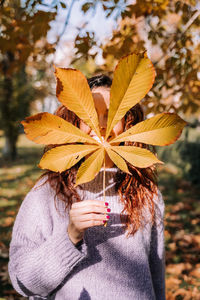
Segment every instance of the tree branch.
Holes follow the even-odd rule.
[[[191,18],[186,24],[183,29],[182,34],[181,32],[180,39],[192,24],[198,17],[200,14],[200,10],[197,10]],[[176,42],[175,40],[174,42],[174,39],[170,41],[167,48],[169,50],[166,52],[168,52],[175,46]],[[168,55],[168,53],[164,54],[163,54],[158,61],[153,64],[156,65],[163,59]]]
[[[65,32],[67,26],[69,22],[70,17],[72,9],[74,4],[77,0],[72,0],[72,1],[69,8],[66,18],[65,23],[63,29],[61,33],[58,37],[56,41],[57,46],[58,45],[62,37]]]

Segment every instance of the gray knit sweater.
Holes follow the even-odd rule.
[[[31,190],[24,199],[17,215],[13,229],[8,267],[11,280],[14,287],[18,293],[30,299],[83,300],[155,300],[165,300],[165,257],[163,217],[164,213],[164,205],[161,193],[153,198],[156,205],[157,223],[153,227],[149,222],[133,236],[127,238],[124,223],[120,221],[120,213],[123,207],[115,188],[114,177],[118,168],[108,168],[106,172],[106,199],[111,209],[110,217],[107,227],[99,226],[88,228],[84,233],[83,243],[75,246],[67,235],[68,213],[64,213],[63,201],[58,203],[59,214],[55,208],[54,201],[54,191],[47,183],[40,187],[40,185],[46,178],[41,179]],[[80,185],[77,189],[83,200],[94,199],[104,202],[102,189],[103,177],[103,168],[91,182]],[[147,221],[149,216],[147,211],[144,215]]]

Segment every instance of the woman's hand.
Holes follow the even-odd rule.
[[[72,204],[71,210],[69,212],[69,222],[68,229],[67,229],[70,240],[75,244],[82,240],[84,235],[85,230],[90,227],[102,225],[108,220],[109,216],[106,216],[106,214],[111,211],[106,206],[107,203],[97,200],[84,200],[86,201],[77,202]]]

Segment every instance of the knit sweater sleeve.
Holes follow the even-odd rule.
[[[45,190],[45,184],[43,187],[34,191],[32,189],[27,195],[21,205],[17,215],[13,229],[9,252],[9,259],[8,268],[11,281],[14,287],[18,293],[26,297],[36,295],[44,297],[50,294],[53,290],[59,286],[68,274],[72,271],[75,266],[87,256],[86,246],[84,240],[82,246],[76,247],[69,238],[66,226],[63,228],[55,230],[53,229],[49,230],[49,235],[45,234],[44,237],[44,228],[51,228],[51,216],[48,211],[48,207],[46,207],[44,199],[49,197],[48,191]]]
[[[150,253],[149,258],[149,262],[152,278],[155,293],[156,299],[157,300],[164,300],[166,299],[165,292],[165,252],[164,229],[164,217],[165,207],[162,195],[160,191],[158,189],[158,203],[156,203],[156,216],[157,214],[156,222],[152,227],[151,234]]]

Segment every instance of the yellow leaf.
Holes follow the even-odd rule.
[[[84,142],[92,144],[99,144],[99,143],[81,130],[65,120],[55,115],[46,112],[44,113],[40,113],[26,118],[25,121],[22,121],[27,138],[38,144],[59,144],[79,142],[84,143]]]
[[[27,118],[22,123],[24,127],[27,137],[37,143],[50,144],[79,143],[85,143],[85,145],[73,144],[57,147],[50,150],[44,154],[40,162],[39,167],[43,169],[47,169],[57,172],[62,172],[72,167],[84,157],[90,155],[81,165],[78,171],[76,179],[76,185],[90,181],[97,175],[102,166],[106,151],[108,155],[118,168],[125,172],[130,174],[128,169],[127,162],[139,168],[145,168],[157,163],[163,163],[152,153],[148,150],[143,148],[131,146],[117,146],[120,142],[131,141],[141,142],[146,144],[159,145],[167,145],[172,143],[179,137],[186,122],[177,115],[168,113],[163,113],[139,123],[109,142],[107,140],[111,130],[123,117],[127,111],[138,103],[143,98],[153,85],[155,74],[154,68],[151,62],[145,53],[141,55],[132,54],[125,57],[120,60],[114,73],[113,84],[112,82],[106,135],[105,140],[100,134],[97,112],[96,113],[93,97],[85,76],[79,70],[56,68],[55,72],[57,79],[57,95],[60,102],[73,112],[96,132],[100,142],[97,141],[70,123],[57,116],[47,113],[43,113]]]
[[[153,153],[146,149],[138,147],[130,146],[112,146],[112,150],[113,150],[121,156],[127,161],[134,166],[141,168],[145,168],[151,166],[156,163],[160,163],[163,164],[163,162],[159,161]]]
[[[101,168],[103,163],[104,157],[104,151],[105,151],[103,147],[100,148],[100,149],[96,151],[87,158],[81,165],[77,173],[76,182],[75,187],[80,184],[88,182],[95,178],[95,177]]]
[[[112,144],[118,142],[130,141],[133,142],[139,142],[153,145],[157,145],[161,146],[168,145],[174,143],[178,139],[182,132],[183,128],[187,123],[176,114],[172,113],[161,113],[151,118],[141,122],[137,124],[115,138],[109,142]]]
[[[108,118],[106,136],[106,140],[114,126],[121,120],[128,110],[137,104],[148,92],[151,88],[153,84],[155,76],[155,71],[152,63],[146,56],[131,54],[121,59],[118,64],[115,70],[110,95],[110,105],[108,114]]]
[[[92,145],[79,145],[75,144],[77,145],[68,145],[60,146],[53,148],[49,151],[45,152],[38,166],[42,169],[47,169],[51,170],[55,172],[62,172],[67,169],[71,168],[74,165],[81,159],[88,154],[89,154],[99,148],[98,146]]]
[[[107,147],[106,150],[110,158],[118,168],[122,170],[122,171],[126,173],[131,174],[128,169],[128,167],[126,163],[122,157],[112,150],[112,147]]]
[[[56,68],[55,74],[57,78],[57,96],[60,102],[73,112],[96,132],[97,136],[101,139],[101,136],[99,130],[99,125],[97,113],[94,104],[94,102],[91,91],[86,78],[79,70],[73,69]]]

